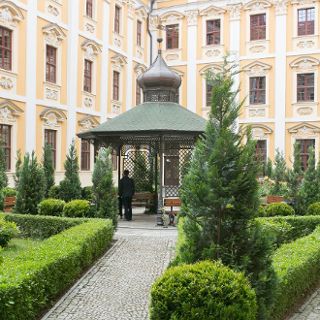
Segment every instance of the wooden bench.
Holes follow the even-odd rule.
[[[164,201],[164,206],[167,207],[171,207],[171,209],[169,213],[170,223],[170,225],[174,225],[174,219],[177,214],[180,211],[175,211],[174,212],[173,207],[181,207],[181,202],[180,198],[165,198]]]
[[[148,192],[138,192],[136,193],[135,193],[132,199],[132,205],[136,207],[143,206],[144,206],[148,209],[150,209],[155,202],[156,196],[154,193]]]
[[[267,204],[276,203],[284,202],[284,197],[280,196],[270,195],[268,196],[267,197]]]

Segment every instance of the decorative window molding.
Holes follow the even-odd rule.
[[[139,63],[135,66],[134,71],[137,77],[144,73],[147,69],[148,68],[144,65]]]
[[[84,50],[85,54],[85,59],[87,59],[91,61],[95,61],[98,55],[102,52],[101,45],[100,45],[96,42],[92,40],[85,40],[81,45],[82,50]]]
[[[252,135],[253,139],[258,140],[260,140],[267,139],[269,135],[270,135],[274,132],[273,131],[269,126],[261,124],[254,124],[251,126],[252,130]]]
[[[124,56],[120,54],[117,54],[112,57],[111,56],[112,69],[116,71],[120,72],[127,63],[127,58]]]
[[[48,127],[53,129],[61,126],[61,123],[65,121],[67,118],[64,112],[58,109],[54,108],[46,108],[45,110],[41,112],[40,117],[44,123],[44,125]]]
[[[66,38],[66,34],[65,33],[62,29],[61,27],[54,23],[51,23],[42,28],[42,31],[45,35],[45,41],[49,44],[55,47],[59,47],[64,39]]]
[[[16,122],[17,118],[21,116],[21,115],[24,111],[11,101],[10,100],[6,100],[0,103],[0,123],[5,124],[7,124],[11,125]]]
[[[230,21],[233,21],[240,20],[241,16],[241,12],[243,7],[241,3],[237,3],[239,4],[228,4],[227,6],[227,10],[229,13],[230,17]]]
[[[92,16],[88,15],[87,14],[87,0],[85,0],[83,1],[84,5],[84,10],[83,8],[84,16],[83,14],[84,22],[83,20],[84,25],[83,27],[85,32],[87,32],[90,34],[94,35],[96,34],[97,24],[98,5],[97,0],[92,0]]]
[[[213,74],[222,72],[223,71],[223,67],[219,64],[209,64],[211,65],[207,65],[200,69],[200,75],[203,77],[205,77],[208,72],[214,73]]]
[[[246,82],[245,80],[246,85],[245,92],[249,93],[250,87],[250,77],[265,77],[265,89],[266,95],[265,100],[265,104],[254,104],[250,105],[249,95],[246,96],[245,108],[246,112],[246,117],[251,118],[263,118],[268,117],[269,109],[269,89],[270,85],[269,74],[272,67],[270,65],[263,63],[259,61],[255,61],[242,68],[246,74]]]
[[[249,11],[253,12],[257,12],[264,11],[272,6],[272,4],[270,1],[264,0],[252,0],[243,6],[243,9]]]
[[[184,14],[181,13],[177,11],[169,11],[159,16],[161,24],[166,24],[164,25],[170,24],[174,24],[178,22],[184,18],[185,17]]]
[[[302,71],[313,71],[319,66],[320,62],[319,60],[313,57],[309,56],[303,56],[305,57],[300,57],[296,59],[292,62],[290,63],[290,67],[297,70]]]
[[[46,4],[45,9],[46,13],[47,13],[53,17],[57,19],[61,20],[62,8],[62,4],[59,2],[61,1],[51,0],[46,0]]]
[[[24,19],[24,17],[20,8],[11,1],[1,1],[0,4],[0,21],[1,25],[10,28],[15,28],[20,21]]]
[[[144,6],[141,6],[135,10],[135,15],[136,13],[137,18],[145,21],[147,19],[148,13]]]
[[[87,115],[83,117],[78,121],[78,123],[80,127],[80,132],[84,132],[92,129],[96,127],[100,124],[98,120],[93,116],[89,115]]]

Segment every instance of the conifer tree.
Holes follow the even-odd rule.
[[[22,160],[21,149],[17,150],[16,159],[15,171],[14,178],[15,188],[18,188],[20,172],[22,164]]]
[[[152,187],[153,181],[151,180],[153,176],[151,172],[153,170],[150,168],[148,168],[147,160],[148,160],[145,153],[137,151],[135,155],[134,164],[133,174],[133,178],[135,182],[135,186],[136,192],[148,191],[152,192]]]
[[[183,262],[190,263],[203,259],[221,260],[224,264],[245,272],[256,290],[260,309],[260,318],[263,319],[267,307],[272,301],[272,287],[274,283],[274,274],[271,264],[271,244],[267,235],[263,233],[260,227],[252,222],[258,205],[258,186],[256,178],[259,169],[255,156],[255,143],[252,139],[249,131],[237,133],[234,128],[242,104],[237,103],[236,97],[239,91],[233,91],[232,69],[225,64],[223,73],[214,76],[212,80],[212,104],[204,138],[197,143],[192,161],[181,188],[182,208],[185,218],[183,226],[186,242],[180,249]],[[246,140],[245,144],[241,143]]]
[[[117,223],[117,197],[115,188],[113,184],[112,169],[112,164],[110,158],[110,150],[102,147],[99,151],[94,167],[92,178],[93,186],[93,191],[95,199],[96,205],[96,216],[100,218],[107,218],[112,219],[114,225],[118,224]]]
[[[45,180],[45,197],[48,197],[48,194],[51,187],[55,184],[54,177],[54,169],[53,158],[52,147],[48,144],[46,144],[43,149],[43,165]]]
[[[305,211],[300,213],[304,213],[306,211],[309,205],[320,200],[320,196],[318,192],[317,179],[317,173],[315,161],[315,152],[313,147],[309,147],[309,153],[308,166],[306,171],[304,177],[299,195],[301,199],[302,203],[302,210]]]
[[[5,153],[2,142],[1,144],[0,142],[0,210],[3,210],[4,202],[4,197],[3,188],[5,188],[6,187],[8,183],[8,179],[6,173],[6,164]]]
[[[284,195],[283,192],[283,184],[286,180],[286,163],[283,154],[277,148],[276,152],[275,161],[275,165],[273,173],[273,178],[275,182],[275,183],[271,190],[271,193],[275,195]]]
[[[31,156],[27,153],[24,158],[22,166],[20,170],[19,183],[18,182],[17,195],[16,202],[14,211],[18,213],[25,214],[37,214],[37,207],[39,203],[40,203],[44,196],[44,176],[43,169],[38,162],[34,152],[32,152]]]
[[[267,161],[265,173],[267,177],[272,178],[273,176],[273,166],[272,162],[270,158],[269,157]]]
[[[78,158],[75,146],[75,142],[72,141],[64,164],[65,174],[64,179],[60,183],[60,198],[67,202],[76,199],[81,199],[81,185],[79,175],[79,169]]]

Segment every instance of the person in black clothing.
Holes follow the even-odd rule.
[[[120,197],[125,209],[125,219],[128,221],[132,220],[132,198],[135,192],[134,181],[132,178],[129,178],[129,172],[128,170],[124,170],[124,175],[122,179],[120,180],[119,189],[119,197]]]

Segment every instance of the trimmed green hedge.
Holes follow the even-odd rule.
[[[15,222],[18,226],[22,237],[28,237],[38,239],[44,239],[56,234],[60,233],[60,232],[85,222],[89,219],[77,219],[56,217],[44,216],[30,215],[20,214],[4,213],[0,213],[0,218],[4,217],[6,221]]]
[[[89,213],[90,209],[90,205],[88,201],[86,200],[73,200],[67,203],[66,203],[63,209],[63,216],[68,217],[87,217]]]
[[[65,203],[63,200],[51,198],[47,198],[39,203],[38,208],[38,213],[39,215],[54,216],[62,216],[63,209],[65,205]]]
[[[14,259],[3,262],[0,269],[0,310],[1,320],[34,320],[39,314],[50,302],[54,298],[69,287],[84,269],[90,265],[97,257],[103,253],[110,244],[114,231],[111,220],[101,220],[95,219],[84,223],[51,237],[35,248],[28,249]]]
[[[0,217],[0,247],[5,247],[12,238],[17,236],[19,232],[19,230],[14,222],[7,221],[4,219]]]
[[[289,205],[285,203],[274,203],[267,205],[265,208],[265,216],[271,217],[272,216],[290,216],[295,214],[295,212],[293,208]]]
[[[320,202],[315,202],[317,203],[310,204],[307,210],[307,215],[320,215]]]
[[[220,263],[215,263],[208,261],[203,261],[192,265],[183,265],[170,268],[153,284],[151,292],[150,320],[175,320],[179,319],[192,320],[204,319],[211,320],[252,320],[256,319],[257,308],[255,292],[250,286],[249,282],[242,273],[238,273],[225,266]]]
[[[290,242],[302,237],[308,235],[313,232],[318,225],[320,225],[320,216],[278,216],[274,217],[256,218],[264,227],[271,231],[275,238],[275,241],[278,246],[284,243]]]
[[[276,303],[272,311],[272,319],[281,319],[302,296],[305,293],[319,281],[320,275],[320,226],[313,233],[308,236],[299,239],[291,243],[282,245],[275,253],[273,259],[273,265],[278,278],[278,284],[275,293],[275,299]]]

